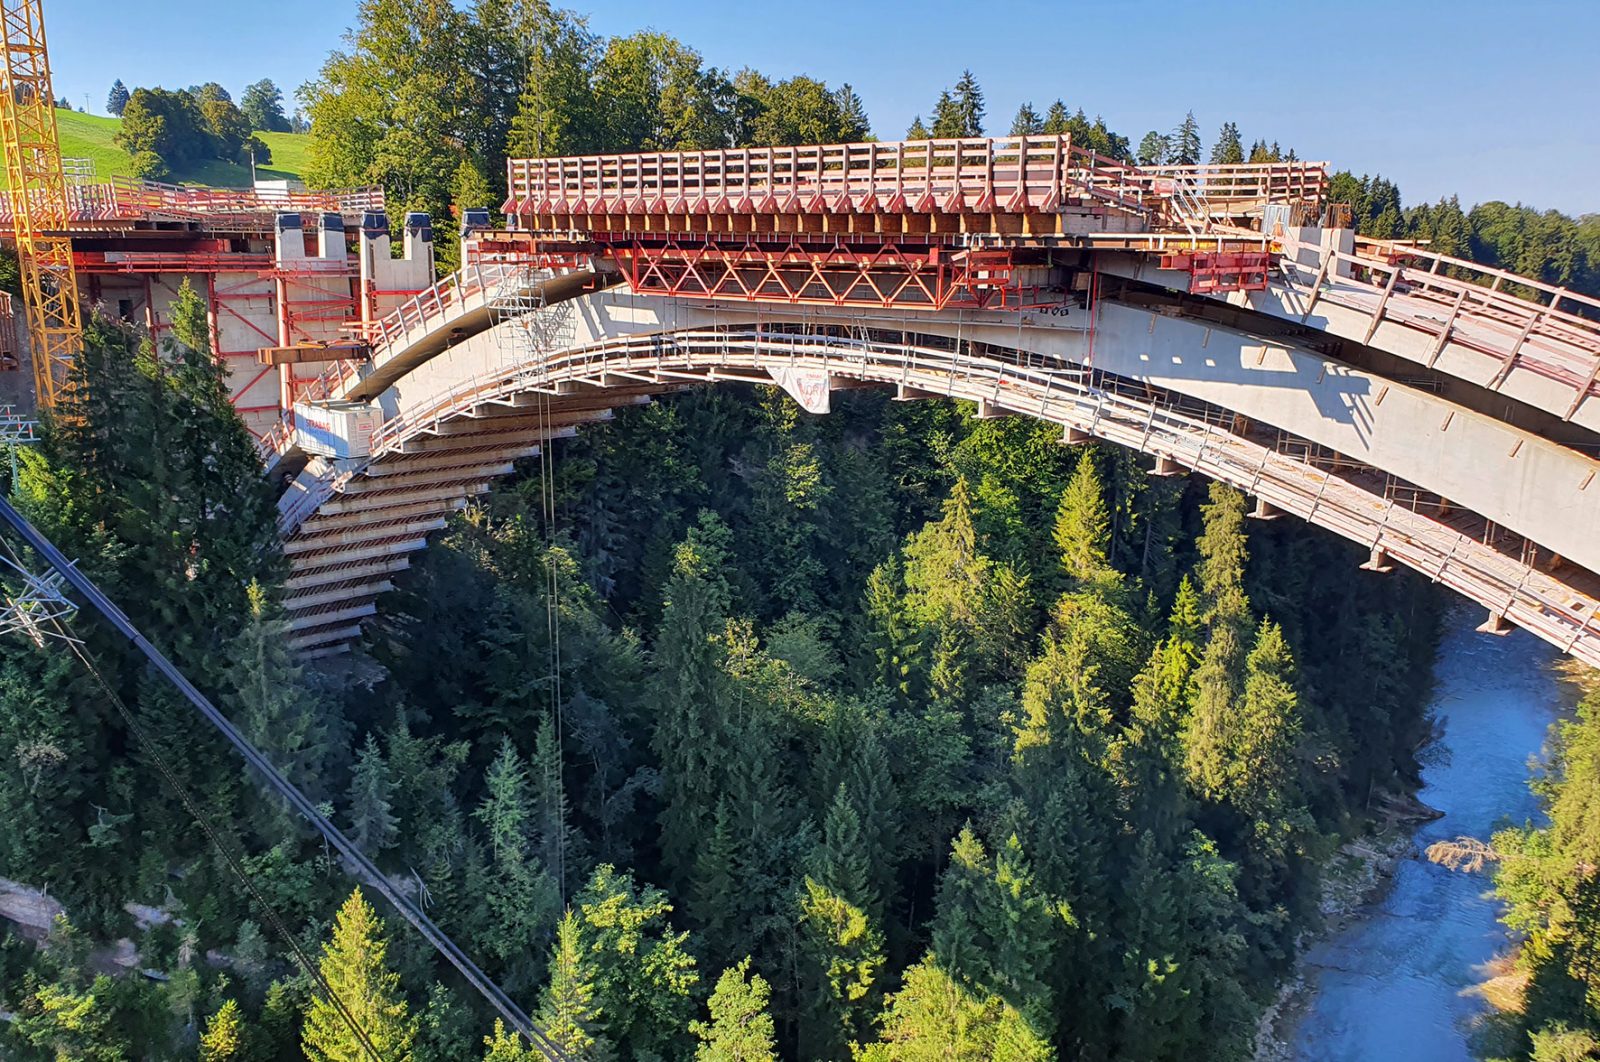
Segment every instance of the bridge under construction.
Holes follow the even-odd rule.
[[[1484,605],[1490,632],[1520,624],[1578,658],[1600,665],[1600,400],[1600,302],[1413,246],[1360,239],[1327,194],[1326,167],[1306,161],[1230,166],[1136,167],[1086,151],[1062,135],[511,160],[503,229],[484,211],[469,211],[459,229],[461,269],[435,282],[430,219],[408,215],[398,259],[378,192],[207,192],[126,182],[70,184],[59,233],[70,240],[85,299],[161,334],[170,297],[186,279],[206,297],[215,352],[227,362],[235,403],[259,438],[264,470],[284,484],[280,507],[294,648],[310,657],[347,650],[400,569],[454,511],[552,440],[664,392],[726,380],[779,386],[817,413],[837,388],[888,387],[898,399],[965,398],[984,416],[1029,415],[1061,424],[1065,444],[1101,438],[1152,455],[1156,475],[1196,471],[1249,492],[1262,519],[1292,514],[1361,543],[1374,571],[1405,564]]]

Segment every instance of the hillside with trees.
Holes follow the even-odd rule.
[[[1063,447],[1058,428],[865,390],[840,393],[831,417],[807,417],[779,390],[736,384],[680,391],[556,442],[452,521],[397,580],[349,665],[320,669],[287,654],[273,498],[210,350],[203,301],[185,286],[159,341],[101,317],[91,321],[74,387],[38,447],[0,464],[0,485],[212,697],[258,747],[483,966],[573,1060],[1175,1060],[1248,1058],[1260,1015],[1318,921],[1322,868],[1332,851],[1371,828],[1375,808],[1415,787],[1442,592],[1411,573],[1357,575],[1366,552],[1296,521],[1251,522],[1243,494],[1196,478],[1155,478],[1146,459],[1108,446]],[[21,1059],[350,1060],[408,1062],[535,1057],[447,964],[394,914],[123,644],[86,619],[76,629],[96,675],[67,653],[7,642],[0,677],[0,885],[60,914],[0,937],[0,1056]],[[304,176],[315,185],[383,184],[397,213],[495,203],[508,156],[849,140],[872,135],[863,103],[849,85],[715,69],[690,47],[658,31],[604,39],[571,12],[499,0],[457,5],[369,0],[352,35],[299,97],[310,120]],[[1595,1027],[1593,707],[1565,735],[1548,783],[1552,826],[1505,834],[1499,886],[1529,936],[1527,1019],[1507,1034],[1504,1058],[1577,1058]],[[1340,173],[1334,185],[1367,233],[1415,238],[1588,291],[1600,285],[1600,223],[1505,204],[1405,206],[1392,182]],[[169,166],[230,164],[273,113],[269,88],[252,84],[237,104],[214,91],[127,90],[118,142]],[[1208,152],[1195,116],[1134,141],[1061,100],[1016,114],[1017,131],[1062,132],[1111,157],[1166,162],[1291,156],[1227,123]],[[977,136],[990,128],[981,86],[964,71],[912,135]]]
[[[855,395],[830,418],[803,417],[782,393],[740,387],[682,393],[587,431],[460,518],[407,576],[363,649],[379,667],[341,678],[297,666],[281,649],[270,502],[206,351],[202,304],[185,294],[162,350],[108,321],[93,326],[79,391],[9,489],[232,715],[388,871],[425,889],[430,912],[577,1057],[1162,1058],[1239,1057],[1303,930],[1315,925],[1319,860],[1361,824],[1372,795],[1409,786],[1435,624],[1435,591],[1409,575],[1351,581],[1355,548],[1287,523],[1247,526],[1241,495],[1195,481],[1152,479],[1132,454],[1060,446],[1055,430],[1021,420],[977,421],[960,407]],[[98,630],[81,631],[128,718],[65,655],[23,651],[0,660],[0,725],[19,751],[0,772],[6,869],[23,867],[65,907],[43,951],[14,933],[3,948],[7,1049],[25,1059],[95,1046],[132,1057],[354,1058],[357,1046],[276,931],[280,923],[394,1058],[524,1057],[425,945],[352,889],[341,867],[149,673]],[[121,936],[162,979],[111,976],[93,956]],[[173,786],[192,798],[260,896],[242,889]],[[123,906],[132,900],[172,918],[140,929]]]

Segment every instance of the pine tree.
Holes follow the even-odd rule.
[[[841,139],[847,142],[859,142],[867,140],[871,135],[870,123],[863,101],[847,81],[841,85],[834,95],[839,112],[840,132]]]
[[[935,108],[932,129],[933,138],[966,138],[983,136],[984,96],[970,70],[964,72],[952,90],[942,91]]]
[[[481,940],[486,952],[511,964],[510,983],[520,986],[531,983],[536,975],[529,952],[542,948],[559,918],[559,891],[555,882],[532,858],[534,814],[527,771],[511,740],[507,737],[485,775],[485,797],[474,814],[487,836],[490,862],[484,905],[491,918]]]
[[[929,129],[923,122],[922,117],[919,115],[914,118],[905,135],[906,141],[922,141],[931,139],[932,135]]]
[[[610,1056],[609,1044],[604,1037],[604,1014],[597,1000],[595,960],[584,944],[577,916],[569,909],[559,924],[549,963],[550,974],[536,1017],[546,1036],[574,1059],[599,1060]]]
[[[106,105],[107,113],[114,117],[121,117],[130,99],[130,93],[121,80],[116,79],[110,89]]]
[[[386,963],[388,944],[381,921],[358,887],[338,912],[331,938],[324,946],[319,966],[323,979],[380,1055],[391,1062],[410,1062],[417,1024],[409,1015],[399,977]],[[301,1036],[302,1048],[310,1062],[367,1062],[368,1053],[334,1005],[319,994],[311,999]]]
[[[243,1059],[247,1056],[243,1022],[238,1004],[232,999],[227,999],[222,1005],[208,1020],[199,1042],[199,1062],[226,1062]]]
[[[1194,165],[1200,162],[1202,147],[1198,124],[1192,111],[1186,114],[1182,123],[1168,138],[1167,146],[1168,152],[1165,162],[1171,165]]]
[[[1060,554],[1062,569],[1071,588],[1107,587],[1118,582],[1117,573],[1111,568],[1108,557],[1110,542],[1110,516],[1105,503],[1103,487],[1092,455],[1085,451],[1058,505],[1053,531],[1053,540]]]
[[[662,847],[664,861],[680,882],[686,881],[695,861],[695,853],[708,833],[723,767],[723,725],[726,678],[722,670],[722,651],[713,637],[724,628],[728,605],[727,585],[721,571],[726,562],[727,529],[709,513],[674,552],[672,573],[666,585],[661,631],[655,647],[659,716],[651,742],[662,766]]]
[[[375,857],[393,845],[398,836],[398,824],[392,812],[393,784],[373,733],[369,732],[357,759],[350,786],[350,837],[367,855]]]
[[[900,991],[891,996],[883,1020],[880,1041],[862,1048],[855,1056],[857,1062],[1051,1062],[1057,1057],[1048,1040],[999,992],[987,992],[967,985],[952,976],[932,954],[906,971]]]
[[[1070,115],[1061,99],[1057,99],[1048,107],[1043,123],[1042,132],[1049,135],[1061,135],[1069,132],[1070,126]]]
[[[771,991],[762,976],[749,974],[750,959],[746,959],[723,972],[708,1003],[710,1022],[693,1022],[690,1029],[701,1041],[696,1050],[696,1062],[777,1062],[778,1056],[773,1020],[767,1010]]]
[[[803,1058],[844,1058],[851,1043],[861,1040],[868,1026],[871,996],[884,960],[884,940],[859,904],[852,902],[845,893],[807,876],[800,901],[801,966],[799,972],[801,1004],[800,1045]]]
[[[1025,102],[1019,108],[1010,128],[1010,136],[1037,135],[1044,133],[1044,121],[1032,107],[1030,103]]]
[[[1011,835],[992,861],[970,828],[963,830],[952,844],[951,861],[940,880],[931,951],[952,975],[978,991],[997,991],[1014,1006],[1046,1041],[1053,1034],[1057,1019],[1053,994],[1045,978],[1053,956],[1077,923],[1068,906],[1038,889],[1018,838]]]
[[[1213,146],[1210,156],[1210,163],[1227,165],[1243,163],[1245,159],[1243,148],[1237,125],[1232,122],[1226,122],[1220,129],[1217,140]]]

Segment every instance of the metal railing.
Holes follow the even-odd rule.
[[[385,209],[384,191],[376,187],[336,191],[283,192],[176,185],[116,176],[102,182],[70,184],[66,189],[69,220],[84,223],[138,220],[153,217],[172,217],[190,219],[249,216],[264,217],[283,211],[352,215]],[[0,190],[0,222],[9,223],[13,220],[12,192]],[[36,198],[41,194],[36,189],[30,194]]]
[[[870,213],[1051,212],[1075,201],[1093,200],[1144,213],[1170,196],[1175,175],[1203,186],[1208,202],[1320,200],[1327,184],[1324,164],[1306,162],[1143,169],[1073,146],[1068,135],[1029,136],[748,148],[509,160],[507,214],[542,215],[605,215],[771,213]]]
[[[1409,246],[1379,241],[1360,241],[1355,254],[1314,247],[1317,264],[1299,260],[1303,244],[1284,239],[1280,267],[1296,288],[1308,282],[1301,317],[1306,322],[1322,300],[1367,314],[1370,320],[1363,341],[1371,341],[1382,322],[1392,321],[1434,336],[1434,343],[1424,364],[1431,368],[1448,344],[1457,344],[1498,359],[1502,366],[1488,385],[1495,390],[1519,367],[1572,387],[1575,396],[1565,411],[1549,410],[1569,421],[1600,381],[1600,300],[1501,270]],[[1562,304],[1595,316],[1585,316],[1565,308]]]
[[[928,393],[989,402],[1028,415],[1068,425],[1130,448],[1163,456],[1263,499],[1275,506],[1391,556],[1590,663],[1600,665],[1599,599],[1426,515],[1412,511],[1330,471],[1309,466],[1162,401],[1144,385],[1064,365],[1054,370],[970,350],[948,351],[908,344],[756,329],[625,336],[544,357],[510,371],[484,373],[445,389],[377,429],[371,439],[375,456],[480,404],[568,380],[633,379],[663,387],[694,379],[739,378],[739,370],[799,369],[902,384]]]

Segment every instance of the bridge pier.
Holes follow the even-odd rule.
[[[1062,437],[1060,441],[1063,445],[1074,446],[1090,443],[1094,440],[1094,436],[1090,433],[1069,425],[1064,427]]]
[[[1478,632],[1502,637],[1508,635],[1515,626],[1508,620],[1503,612],[1490,611],[1485,622],[1476,628]]]
[[[1150,475],[1164,478],[1184,475],[1188,472],[1184,467],[1171,457],[1163,454],[1157,454],[1154,468],[1150,470]]]
[[[1383,573],[1388,573],[1394,571],[1394,566],[1386,550],[1381,546],[1374,545],[1371,550],[1368,561],[1359,566],[1361,570]]]
[[[1264,521],[1276,520],[1283,514],[1282,510],[1262,498],[1258,497],[1255,502],[1255,506],[1248,514],[1251,518]]]

